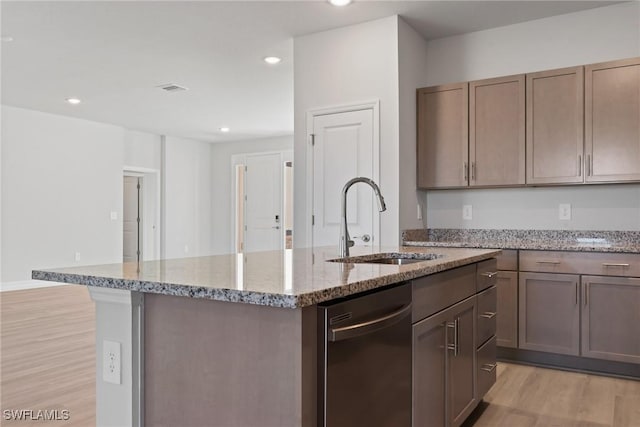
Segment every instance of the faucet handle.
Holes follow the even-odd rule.
[[[356,244],[355,243],[354,241],[349,239],[348,241],[347,239],[347,247],[352,247]]]

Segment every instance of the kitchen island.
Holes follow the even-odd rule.
[[[317,305],[490,259],[500,252],[495,250],[439,248],[382,248],[385,253],[413,254],[438,253],[438,258],[402,265],[333,262],[336,248],[306,249],[215,256],[33,271],[33,279],[87,285],[96,304],[97,425],[210,426],[315,426],[317,422],[318,319]],[[355,250],[353,255],[368,255]]]

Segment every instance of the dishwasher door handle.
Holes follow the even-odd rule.
[[[411,313],[412,304],[410,303],[397,310],[381,317],[352,325],[336,328],[330,328],[328,335],[328,341],[333,342],[340,341],[357,337],[380,330],[393,325]]]

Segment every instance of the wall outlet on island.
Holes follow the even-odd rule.
[[[463,215],[463,220],[472,220],[473,215],[472,206],[473,205],[463,205],[463,210],[462,217]]]
[[[104,340],[103,343],[103,381],[114,384],[121,384],[121,346],[119,342]]]

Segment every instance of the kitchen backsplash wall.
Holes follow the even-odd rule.
[[[626,2],[619,4],[492,29],[429,41],[427,54],[428,66],[426,72],[429,85],[466,81],[531,72],[640,56],[640,2]],[[425,226],[432,228],[458,228],[614,230],[640,230],[640,184],[563,187],[436,191],[422,192],[425,211]],[[558,220],[560,203],[571,204],[571,220]],[[472,220],[463,220],[462,214],[463,205],[472,205]]]
[[[622,185],[598,185],[573,187],[519,188],[429,191],[426,195],[426,227],[431,228],[523,229],[586,230],[640,230],[640,184],[626,184]],[[570,204],[571,220],[559,220],[560,204]],[[463,220],[463,208],[466,204],[471,206],[472,220]]]

